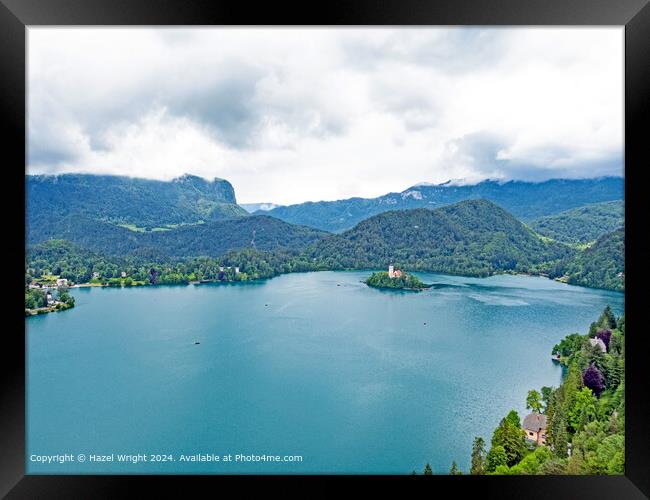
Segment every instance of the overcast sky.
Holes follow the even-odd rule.
[[[80,172],[125,175],[169,180],[185,173],[227,179],[233,184],[239,202],[293,203],[360,196],[371,197],[406,188],[419,182],[440,183],[452,178],[473,182],[487,178],[541,180],[556,177],[588,177],[623,174],[623,28],[566,28],[264,29],[204,28],[200,29],[28,28],[28,173]]]

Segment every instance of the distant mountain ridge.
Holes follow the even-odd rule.
[[[485,198],[504,208],[522,221],[529,221],[533,219],[554,214],[590,203],[620,200],[624,199],[624,177],[602,177],[594,179],[554,179],[541,182],[511,181],[503,182],[488,180],[473,185],[462,185],[456,182],[451,182],[435,185],[422,183],[411,187],[399,193],[391,193],[375,198],[362,198],[356,197],[343,200],[331,201],[309,202],[275,208],[265,213],[288,222],[305,225],[328,231],[337,232],[352,228],[357,223],[369,217],[386,211],[417,208],[437,208],[464,200]]]
[[[27,219],[37,218],[45,214],[68,215],[80,215],[91,219],[118,224],[128,224],[140,227],[159,227],[246,216],[247,212],[236,204],[234,189],[228,181],[218,178],[211,181],[192,175],[185,175],[170,181],[164,181],[108,175],[73,174],[55,175],[26,175]]]
[[[283,206],[278,204],[272,203],[240,203],[239,206],[240,206],[250,213],[253,213],[257,211],[263,212],[267,212],[275,208]]]

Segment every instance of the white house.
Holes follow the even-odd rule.
[[[607,348],[605,344],[602,339],[598,338],[591,338],[590,337],[589,342],[592,347],[598,347],[603,353],[607,353]]]
[[[393,265],[389,265],[388,268],[388,274],[389,278],[394,278],[394,267]]]
[[[57,287],[63,286],[67,286],[68,284],[68,280],[66,279],[62,279],[60,278],[56,280],[56,283]]]

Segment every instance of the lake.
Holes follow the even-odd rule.
[[[259,283],[194,285],[177,287],[81,288],[72,290],[77,306],[70,310],[27,319],[27,472],[32,473],[408,473],[430,463],[435,473],[447,473],[453,460],[468,471],[473,438],[481,434],[488,444],[493,430],[510,409],[518,410],[523,420],[527,390],[560,383],[563,369],[551,360],[551,348],[570,332],[585,333],[607,303],[620,315],[624,307],[624,294],[571,286],[538,277],[501,275],[483,279],[416,273],[424,282],[440,285],[420,293],[371,289],[361,282],[371,272],[318,272],[285,275]],[[235,461],[236,455],[302,456],[302,461]],[[71,454],[75,461],[49,464],[30,460],[30,455]],[[219,455],[220,461],[179,462],[180,455]],[[119,461],[118,454],[147,454],[147,461]],[[113,462],[91,462],[90,455],[113,455]],[[167,461],[149,461],[151,454],[167,455]]]

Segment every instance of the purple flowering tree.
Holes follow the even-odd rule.
[[[598,368],[592,363],[583,373],[583,382],[585,386],[592,390],[592,391],[597,398],[598,398],[605,388],[604,378],[602,374]]]
[[[609,352],[609,345],[612,333],[611,330],[606,329],[604,330],[599,330],[596,335],[596,337],[602,340],[606,347]]]

